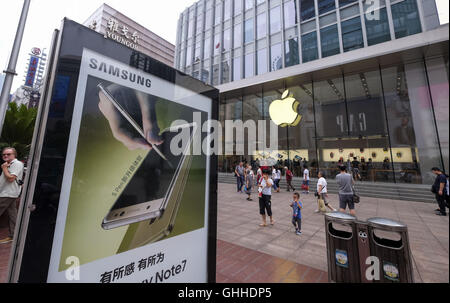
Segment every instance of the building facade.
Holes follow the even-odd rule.
[[[104,4],[94,12],[83,24],[98,32],[103,34],[108,39],[112,39],[166,64],[172,67],[174,66],[175,46],[116,10],[108,5]]]
[[[176,66],[186,73],[218,87],[221,92],[221,122],[238,120],[249,121],[270,120],[269,107],[275,100],[279,100],[287,89],[300,104],[297,110],[302,119],[296,127],[279,127],[279,151],[271,154],[265,153],[265,145],[246,149],[246,155],[222,156],[219,164],[222,171],[231,172],[235,163],[242,160],[253,161],[271,158],[280,164],[292,167],[296,175],[301,175],[305,162],[314,174],[321,169],[329,179],[337,174],[337,164],[342,163],[351,166],[356,157],[363,181],[429,184],[435,179],[430,170],[437,165],[449,172],[448,87],[448,25],[440,25],[435,2],[428,0],[377,1],[349,0],[236,0],[198,1],[181,14],[178,30]],[[269,130],[264,130],[263,138],[269,136]],[[222,142],[226,145],[236,142]]]

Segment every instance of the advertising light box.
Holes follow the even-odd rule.
[[[215,281],[216,212],[217,196],[217,156],[198,150],[207,136],[203,126],[218,116],[218,91],[155,60],[113,41],[104,39],[102,35],[71,21],[65,20],[58,38],[46,99],[39,119],[42,123],[33,143],[34,151],[29,180],[24,186],[26,205],[34,207],[23,208],[10,278],[10,282],[89,283],[202,283]]]

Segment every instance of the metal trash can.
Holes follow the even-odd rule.
[[[333,213],[325,214],[325,226],[326,228],[328,271],[329,282],[335,282],[360,283],[360,273],[358,253],[358,249],[356,227],[356,218],[347,214],[335,212]]]
[[[370,283],[374,281],[367,279],[366,272],[372,264],[371,263],[367,264],[367,259],[368,261],[371,256],[369,238],[369,231],[367,222],[357,221],[356,224],[357,237],[358,249],[359,259],[360,275],[360,279],[362,283]]]
[[[379,218],[373,218],[368,220],[369,238],[371,256],[378,258],[380,269],[379,273],[380,279],[372,282],[391,283],[399,282],[402,283],[414,283],[411,254],[408,233],[408,229],[406,225],[389,219]]]

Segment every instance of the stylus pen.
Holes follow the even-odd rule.
[[[102,83],[101,82],[98,86],[98,87],[105,95],[127,121],[131,123],[131,124],[140,135],[147,141],[147,139],[142,129],[135,121],[125,110],[118,102],[116,102],[112,95],[103,87]],[[157,146],[149,142],[153,149],[157,152],[160,157],[169,162],[168,160],[162,153],[158,148]]]

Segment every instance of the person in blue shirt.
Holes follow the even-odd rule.
[[[291,202],[291,206],[293,209],[293,217],[292,222],[294,226],[296,229],[296,233],[297,235],[301,235],[301,227],[302,215],[301,213],[303,206],[302,202],[300,200],[300,194],[298,193],[294,193],[293,197],[293,201]]]

